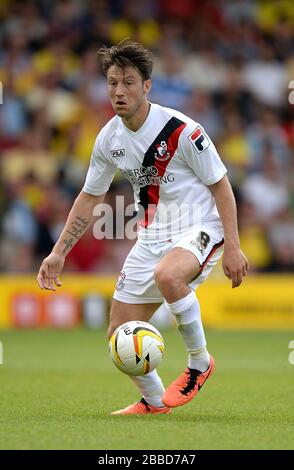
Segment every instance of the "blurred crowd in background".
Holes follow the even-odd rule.
[[[226,166],[237,198],[241,244],[250,261],[252,271],[294,271],[294,0],[206,0],[38,0],[0,0],[0,80],[3,86],[3,102],[0,106],[0,272],[32,272],[38,269],[40,261],[48,254],[59,235],[75,197],[82,188],[96,134],[113,115],[108,101],[106,84],[95,53],[101,45],[110,46],[127,37],[137,40],[152,50],[155,59],[152,90],[149,101],[180,110],[203,125],[215,143]],[[90,229],[68,256],[65,271],[118,272],[133,242],[126,240],[95,240]],[[115,207],[115,195],[124,195],[127,204],[133,201],[131,185],[117,175],[106,200]]]

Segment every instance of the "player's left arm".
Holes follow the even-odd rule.
[[[238,233],[237,212],[235,199],[232,188],[227,176],[225,175],[221,180],[216,183],[208,186],[213,194],[220,217],[223,225],[225,243],[224,241],[223,268],[224,272],[227,277],[232,280],[232,287],[234,288],[240,286],[244,276],[246,276],[249,266],[248,260],[240,248],[240,242]]]

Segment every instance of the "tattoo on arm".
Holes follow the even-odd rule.
[[[85,232],[89,225],[89,220],[86,219],[80,216],[75,217],[77,218],[71,223],[70,229],[66,231],[72,237],[68,239],[63,240],[64,244],[63,254],[65,254],[74,246],[75,242],[81,238],[81,237]]]
[[[71,239],[66,239],[64,240],[64,244],[65,246],[63,250],[63,254],[66,254],[68,250],[69,251],[73,246],[73,238],[69,238]]]

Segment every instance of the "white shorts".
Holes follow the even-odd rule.
[[[148,243],[138,240],[131,250],[126,259],[118,280],[116,286],[113,298],[121,302],[133,304],[156,303],[162,303],[164,299],[155,282],[154,275],[155,268],[160,261],[172,248],[181,247],[193,253],[199,261],[201,268],[200,272],[194,280],[189,285],[192,289],[196,289],[208,276],[210,272],[222,255],[223,249],[223,233],[221,229],[213,227],[203,226],[199,227],[195,227],[190,231],[179,237],[163,241]]]

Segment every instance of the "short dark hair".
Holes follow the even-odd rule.
[[[105,75],[107,75],[108,69],[113,65],[123,68],[130,66],[136,68],[144,80],[147,80],[151,78],[153,63],[152,53],[141,44],[131,40],[127,39],[109,48],[107,47],[103,47],[98,50],[97,54],[101,57],[102,69]]]

